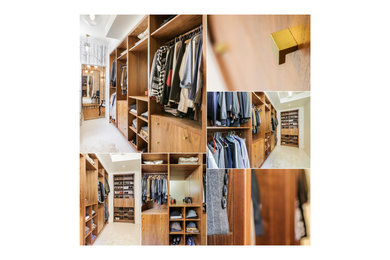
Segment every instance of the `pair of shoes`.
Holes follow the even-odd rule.
[[[188,245],[193,245],[194,246],[195,245],[195,241],[194,241],[193,237],[188,237],[187,242]]]
[[[180,236],[177,236],[173,237],[173,240],[172,245],[176,245],[180,244],[181,237]]]

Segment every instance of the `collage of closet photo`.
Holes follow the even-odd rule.
[[[168,15],[80,15],[80,22],[80,181],[80,209],[79,244],[84,246],[111,245],[209,246],[246,245],[310,245],[310,19],[310,15],[191,15],[172,14]]]

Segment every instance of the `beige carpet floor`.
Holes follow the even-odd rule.
[[[110,223],[106,225],[101,233],[95,241],[94,246],[97,245],[141,245],[141,224],[120,223],[116,222],[114,223]]]

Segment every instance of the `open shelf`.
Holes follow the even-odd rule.
[[[147,173],[163,173],[168,171],[168,165],[166,164],[142,164],[141,169],[142,167],[142,172]]]
[[[97,170],[97,167],[91,163],[87,158],[86,161],[86,169],[89,170],[93,170],[91,171]]]
[[[170,164],[170,171],[171,179],[185,179],[190,175],[191,175],[194,170],[195,170],[202,165],[199,164]]]
[[[148,102],[148,96],[129,96],[129,98],[131,98],[142,101],[147,102]]]
[[[127,52],[123,53],[120,57],[119,55],[118,60],[123,61],[127,61]]]
[[[168,40],[174,37],[184,33],[202,24],[202,16],[200,15],[178,15],[154,31],[151,35],[154,37],[161,39]]]
[[[148,47],[148,37],[146,37],[141,40],[140,39],[137,45],[135,45],[129,49],[129,52],[140,52],[147,51]]]

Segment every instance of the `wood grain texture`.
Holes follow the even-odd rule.
[[[278,91],[306,91],[310,90],[310,15],[208,15],[208,28],[211,38],[212,44],[223,45],[227,46],[225,51],[216,55],[218,63],[225,80],[228,90],[255,90]],[[286,61],[283,65],[278,65],[277,59],[272,49],[271,33],[289,28],[298,44],[298,50],[286,56]]]
[[[262,210],[262,214],[264,226],[264,236],[256,236],[256,245],[296,245],[300,242],[295,240],[295,205],[297,193],[297,176],[303,170],[293,170],[295,169],[281,170],[273,169],[267,170],[256,170],[256,177],[259,185],[260,191]]]
[[[117,116],[118,128],[126,138],[127,140],[128,134],[128,109],[127,100],[117,100],[117,109],[118,113]]]

